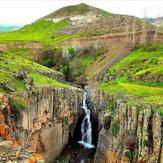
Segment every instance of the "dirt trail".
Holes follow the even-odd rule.
[[[94,80],[95,78],[97,79],[101,74],[105,73],[107,69],[116,63],[120,60],[125,57],[131,52],[131,48],[127,48],[126,45],[118,44],[115,45],[109,48],[108,52],[104,55],[99,58],[96,62],[89,67],[88,67],[87,71],[86,71],[90,78]]]

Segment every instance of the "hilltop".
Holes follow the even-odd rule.
[[[44,17],[46,19],[52,19],[57,18],[70,17],[78,15],[84,15],[92,13],[93,14],[97,16],[103,16],[109,14],[109,13],[105,11],[98,8],[93,7],[83,3],[80,4],[71,6],[64,7]]]
[[[74,38],[86,36],[95,36],[115,33],[128,32],[133,32],[133,23],[135,27],[135,32],[143,31],[143,24],[144,24],[143,20],[136,17],[124,15],[120,15],[114,14],[108,12],[88,5],[82,3],[82,4],[72,6],[68,6],[60,9],[44,17],[37,20],[33,23],[26,26],[16,31],[3,33],[0,34],[0,42],[37,42],[45,44],[57,44],[62,41]],[[154,26],[150,24],[146,24],[148,30],[155,30]]]

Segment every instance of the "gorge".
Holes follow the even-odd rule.
[[[163,163],[163,84],[163,33],[162,29],[146,22],[139,18],[133,16],[113,14],[85,4],[80,4],[73,6],[68,6],[60,9],[40,19],[33,23],[13,32],[0,33],[0,162],[5,163],[76,163]]]

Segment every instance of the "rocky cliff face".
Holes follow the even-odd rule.
[[[92,90],[90,93],[90,106],[92,109],[93,115],[98,117],[99,123],[100,124],[99,129],[99,135],[97,148],[94,161],[96,163],[117,163],[115,162],[124,163],[136,162],[156,163],[163,161],[162,133],[163,129],[163,124],[162,122],[163,118],[160,114],[160,112],[156,109],[157,107],[153,105],[142,104],[138,105],[134,105],[129,102],[135,100],[131,97],[123,97],[112,96],[100,91],[96,90]]]
[[[28,108],[19,112],[14,112],[11,107],[11,112],[7,112],[5,108],[0,112],[5,116],[6,120],[6,124],[8,125],[10,132],[10,136],[16,139],[23,147],[27,148],[32,151],[42,154],[47,162],[52,160],[56,158],[60,153],[68,142],[69,137],[73,131],[76,124],[78,118],[78,114],[80,110],[80,104],[82,101],[82,96],[83,92],[79,89],[73,88],[68,89],[62,88],[56,88],[44,87],[39,89],[34,93],[28,93],[22,96],[28,105]]]

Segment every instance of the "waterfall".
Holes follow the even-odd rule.
[[[92,143],[92,125],[90,119],[90,117],[91,111],[88,109],[86,101],[87,99],[87,94],[88,93],[84,92],[83,99],[83,105],[82,107],[84,111],[84,118],[81,125],[81,132],[82,136],[81,141],[78,142],[83,145],[86,148],[94,148],[94,145]]]

